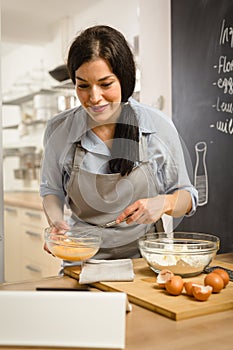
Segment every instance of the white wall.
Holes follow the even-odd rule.
[[[141,84],[140,101],[147,104],[160,108],[170,118],[172,113],[171,98],[171,47],[170,24],[170,0],[139,0],[140,13],[139,18],[139,47],[140,55],[139,60],[141,75]],[[163,220],[165,231],[169,232],[172,231],[173,222],[171,217],[164,215]],[[160,95],[162,98],[162,106],[159,106],[158,101]]]
[[[80,15],[75,16],[76,25],[77,30],[84,29],[88,26],[93,25],[99,24],[110,25],[117,28],[119,30],[124,34],[129,42],[133,44],[133,37],[138,34],[139,29],[138,24],[138,10],[139,0],[103,0],[95,5],[88,9]]]
[[[4,280],[4,231],[3,226],[4,228],[3,217],[3,211],[1,207],[0,214],[0,282],[1,284]],[[0,204],[3,203],[3,179],[2,168],[1,166],[0,173]],[[2,165],[2,133],[0,133],[0,161]],[[1,110],[0,108],[0,126],[2,122],[2,117]],[[0,17],[0,38],[1,36],[1,15]],[[1,80],[0,82],[0,102],[1,100]],[[0,58],[0,65],[1,63],[1,56]],[[0,16],[1,14],[1,8],[0,10]]]
[[[156,106],[158,97],[163,95],[164,101],[164,106],[163,111],[169,116],[171,116],[171,47],[170,24],[170,0],[139,0],[140,12],[139,30],[140,32],[139,42],[140,54],[141,82],[141,92],[140,96],[143,103]]]
[[[122,31],[131,45],[133,45],[133,41],[135,36],[139,35],[139,40],[141,80],[141,101],[151,105],[156,105],[159,96],[163,96],[164,100],[163,110],[167,115],[171,116],[171,65],[170,12],[170,0],[118,0],[117,3],[113,0],[102,0],[96,4],[93,0],[94,5],[70,18],[65,18],[56,25],[53,29],[53,40],[42,46],[22,45],[2,58],[2,87],[3,93],[11,89],[15,82],[20,83],[27,76],[28,72],[32,71],[44,66],[46,72],[65,62],[69,45],[79,31],[91,25],[100,24],[105,24],[113,26]],[[50,83],[54,82],[48,74],[47,78]]]
[[[20,46],[16,45],[16,48],[10,51],[10,53],[2,57],[1,69],[2,75],[2,90],[4,94],[13,90],[17,93],[21,93],[24,94],[24,91],[28,91],[27,83],[31,78],[32,71],[36,71],[42,67],[42,62],[44,59],[45,53],[43,47],[30,45],[22,45]]]
[[[100,24],[105,24],[113,26],[123,32],[130,44],[133,44],[133,38],[139,34],[140,44],[141,93],[141,100],[146,103],[155,105],[159,96],[164,96],[164,110],[169,116],[171,113],[171,85],[170,40],[170,0],[117,0],[102,0],[96,4],[93,0],[93,6],[75,15],[66,22],[65,19],[57,24],[53,31],[53,40],[42,46],[24,45],[18,46],[6,56],[2,57],[2,87],[3,93],[11,89],[15,82],[19,83],[27,76],[28,72],[40,68],[43,64],[46,71],[53,69],[58,65],[64,63],[69,45],[79,31],[91,25]],[[140,7],[140,17],[138,16],[139,12]]]
[[[43,65],[46,71],[50,70],[65,62],[69,45],[79,31],[91,25],[101,24],[105,24],[113,26],[123,32],[129,42],[132,44],[134,36],[138,34],[139,29],[137,12],[138,4],[138,0],[118,0],[117,3],[113,0],[103,0],[97,3],[93,2],[93,6],[75,15],[71,18],[65,18],[59,22],[53,28],[53,40],[42,46],[28,45],[15,45],[15,49],[10,52],[2,58],[2,84],[3,94],[13,89],[16,90],[15,83],[23,82],[29,72],[38,70]]]

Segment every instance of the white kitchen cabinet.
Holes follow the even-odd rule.
[[[20,221],[19,216],[20,214],[17,208],[12,206],[5,206],[4,211],[4,225],[5,229],[4,240],[4,253],[5,257],[4,270],[5,280],[8,282],[14,281],[21,280],[21,270],[20,265],[22,260],[21,249],[21,230],[19,225]]]
[[[5,229],[5,281],[10,282],[40,279],[41,277],[45,277],[57,275],[60,269],[61,261],[44,251],[43,247],[44,243],[43,232],[44,228],[48,225],[43,211],[6,205],[5,208],[5,221],[4,225]]]

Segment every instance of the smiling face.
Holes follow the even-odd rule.
[[[115,122],[119,114],[121,99],[121,87],[120,82],[116,75],[113,72],[105,60],[98,58],[98,59],[84,63],[75,72],[76,85],[75,83],[76,92],[80,102],[96,125]]]

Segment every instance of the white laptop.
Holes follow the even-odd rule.
[[[79,347],[106,348],[125,349],[125,323],[127,298],[125,293],[105,292],[71,291],[0,291],[0,345],[16,346],[36,346]]]

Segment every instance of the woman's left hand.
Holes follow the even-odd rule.
[[[164,213],[168,210],[167,206],[167,202],[166,195],[158,195],[158,196],[151,198],[142,199],[138,200],[124,210],[124,212],[117,217],[117,223],[123,222],[128,215],[129,217],[126,221],[127,225],[128,224],[135,222],[138,224],[148,224],[153,223],[159,220]]]

